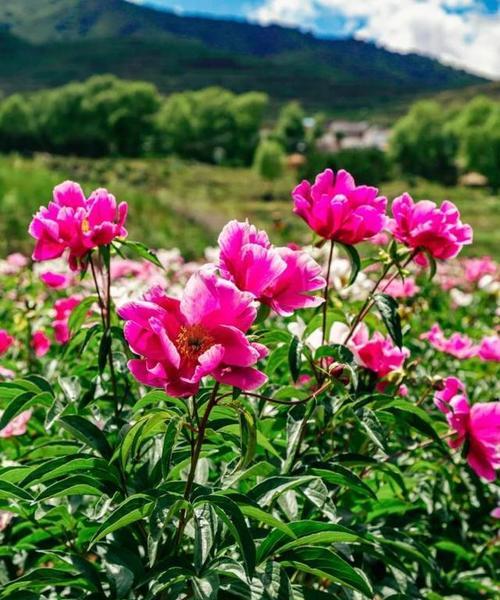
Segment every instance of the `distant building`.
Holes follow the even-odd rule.
[[[351,121],[336,120],[328,123],[325,128],[325,132],[317,141],[317,149],[324,152],[335,152],[343,149],[360,148],[377,148],[381,150],[387,149],[390,132],[389,128],[383,128],[364,121],[355,122]]]

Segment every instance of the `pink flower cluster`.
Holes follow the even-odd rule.
[[[484,337],[478,345],[474,341],[465,334],[455,332],[447,339],[440,326],[436,322],[428,332],[421,334],[420,339],[426,340],[438,350],[461,360],[471,358],[476,356],[485,361],[500,362],[500,337],[496,335]]]
[[[0,355],[1,355],[5,354],[14,343],[15,341],[13,337],[5,330],[4,329],[0,329]]]
[[[389,336],[385,337],[379,332],[375,332],[370,339],[369,330],[365,324],[361,323],[356,329],[354,335],[348,344],[359,364],[377,374],[378,378],[382,379],[390,373],[398,370],[402,368],[405,361],[410,355],[408,349],[396,347]],[[382,391],[386,386],[385,382],[379,382],[377,388]]]
[[[467,443],[467,461],[477,475],[489,481],[496,480],[496,469],[500,468],[500,402],[476,403],[470,406],[463,383],[455,377],[449,377],[445,379],[443,389],[435,394],[434,400],[437,407],[446,417],[448,423],[454,435],[452,439],[448,442],[451,448],[456,449]]]
[[[297,308],[316,307],[323,302],[322,298],[309,294],[325,287],[326,281],[321,275],[321,267],[305,252],[287,247],[272,247],[266,232],[258,230],[247,222],[240,222],[232,220],[224,227],[218,239],[220,249],[219,268],[222,277],[234,283],[238,289],[251,293],[256,299],[269,306],[281,316],[290,316]]]
[[[68,325],[69,318],[73,310],[81,303],[82,299],[78,294],[65,298],[58,299],[54,304],[55,314],[53,325],[55,340],[62,345],[66,344],[70,338],[70,333]]]
[[[267,355],[267,349],[262,345],[249,341],[246,334],[256,318],[253,294],[239,290],[232,282],[219,278],[213,268],[205,267],[191,277],[180,300],[165,295],[161,289],[155,287],[147,293],[142,301],[130,302],[119,309],[118,313],[125,320],[124,335],[131,348],[140,358],[129,361],[129,368],[138,381],[146,385],[163,388],[169,395],[184,397],[197,393],[202,377],[210,375],[218,382],[247,390],[253,390],[265,383],[267,377],[254,366],[259,360]]]
[[[316,177],[314,184],[304,180],[293,190],[292,195],[294,202],[294,212],[298,215],[318,234],[323,238],[340,242],[345,244],[352,245],[371,238],[383,230],[386,220],[385,213],[387,205],[387,199],[378,195],[378,188],[366,186],[356,186],[354,179],[347,171],[340,170],[335,174],[331,169],[327,169]]]
[[[473,283],[477,282],[486,275],[494,275],[497,271],[497,266],[490,256],[483,256],[485,257],[473,258],[468,258],[463,261],[463,265],[465,273],[465,277],[468,282]]]
[[[445,201],[438,207],[434,202],[423,200],[415,203],[409,193],[405,193],[394,200],[392,207],[393,218],[388,221],[388,228],[395,238],[410,248],[426,250],[436,259],[448,259],[456,257],[464,245],[472,244],[472,227],[462,224],[459,211],[453,203]],[[420,264],[425,264],[425,257],[418,256]]]
[[[127,232],[124,226],[127,214],[127,204],[123,202],[117,205],[116,198],[105,189],[97,189],[86,199],[81,186],[69,180],[55,187],[52,200],[47,207],[41,207],[30,224],[29,232],[36,240],[33,256],[33,260],[44,261],[60,257],[65,251],[69,250],[69,263],[72,270],[77,270],[83,258],[94,248],[110,244],[116,237],[127,237]]]
[[[31,409],[26,411],[22,412],[9,422],[0,432],[0,438],[8,438],[25,434],[27,426],[32,414]]]
[[[52,271],[46,271],[41,273],[39,277],[42,282],[48,287],[52,289],[58,290],[65,289],[70,286],[73,282],[73,276],[68,274],[60,273]]]
[[[40,358],[47,354],[50,349],[51,344],[50,340],[46,334],[42,330],[38,330],[33,333],[31,341],[31,346],[33,349],[36,356]]]
[[[416,284],[415,279],[411,277],[404,278],[404,280],[397,278],[389,282],[383,281],[380,286],[381,290],[395,298],[409,298],[415,296],[420,291],[420,287]]]

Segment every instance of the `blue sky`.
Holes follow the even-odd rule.
[[[263,24],[276,23],[312,31],[321,36],[336,37],[352,36],[360,39],[369,40],[389,49],[402,52],[414,51],[434,57],[447,64],[458,66],[494,79],[500,79],[500,0],[167,0],[128,0],[136,3],[165,8],[187,14],[204,14],[242,18]]]

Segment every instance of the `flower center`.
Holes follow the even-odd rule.
[[[81,228],[83,233],[87,233],[90,231],[90,227],[88,219],[85,218],[82,222]]]
[[[200,325],[193,325],[191,326],[182,326],[176,340],[176,346],[182,358],[189,361],[196,362],[200,355],[207,351],[214,343],[213,339],[204,327]]]

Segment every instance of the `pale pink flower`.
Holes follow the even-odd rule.
[[[103,189],[97,189],[87,200],[82,189],[77,183],[67,181],[54,188],[53,197],[47,208],[41,207],[30,224],[29,232],[36,240],[33,256],[33,260],[44,261],[60,257],[65,251],[69,249],[69,263],[72,270],[77,270],[84,256],[94,248],[109,244],[115,237],[124,237],[128,234],[124,226],[127,214],[127,204],[123,202],[117,205],[115,197]]]
[[[71,275],[64,274],[51,271],[46,271],[41,273],[39,277],[40,279],[47,287],[58,290],[61,289],[65,289],[71,285],[73,279]]]
[[[21,270],[27,266],[29,261],[27,257],[20,253],[14,253],[9,255],[8,255],[3,263],[1,270],[1,273],[7,275],[11,275],[19,273]]]
[[[423,200],[415,203],[409,193],[405,193],[394,200],[392,207],[393,218],[388,220],[388,228],[397,240],[414,249],[420,249],[428,251],[435,259],[449,259],[457,256],[463,246],[472,243],[472,227],[462,224],[457,207],[452,202],[444,201],[439,208],[434,202]],[[419,254],[417,262],[426,265],[425,256]]]
[[[497,335],[491,335],[483,338],[479,344],[478,355],[482,360],[496,362],[500,362],[500,337]]]
[[[367,186],[356,186],[354,179],[347,171],[340,170],[335,174],[331,169],[327,169],[316,177],[314,184],[304,180],[293,190],[292,195],[294,202],[294,212],[306,221],[309,226],[323,238],[332,240],[351,245],[367,240],[380,233],[386,222],[385,213],[388,199],[377,195],[379,189]]]
[[[11,521],[14,516],[14,513],[10,512],[11,511],[0,510],[0,532],[4,531],[9,525]]]
[[[239,222],[232,220],[224,227],[218,239],[220,250],[219,267],[221,276],[233,282],[240,290],[250,292],[260,301],[268,305],[280,315],[289,316],[297,309],[317,306],[323,302],[322,298],[309,294],[325,287],[326,283],[321,274],[321,268],[306,252],[285,247],[277,248],[271,245],[266,232],[258,230],[247,222]]]
[[[15,376],[15,372],[10,369],[4,367],[0,365],[0,378],[9,379],[13,379]]]
[[[494,518],[496,519],[500,519],[500,506],[491,511],[490,515]]]
[[[131,302],[121,307],[117,312],[125,320],[124,335],[132,350],[141,357],[128,362],[129,368],[137,380],[146,385],[165,389],[166,393],[173,396],[185,397],[197,393],[202,377],[211,376],[218,382],[247,390],[253,390],[265,383],[267,377],[253,366],[268,353],[263,345],[250,342],[245,335],[257,316],[252,294],[240,291],[232,282],[217,277],[213,268],[203,268],[191,277],[186,286],[181,300],[166,296],[160,288],[154,288],[147,293],[142,301]]]
[[[5,354],[14,343],[15,341],[13,337],[5,330],[4,329],[0,329],[0,355],[1,355]]]
[[[449,354],[461,360],[471,358],[477,355],[478,347],[467,335],[456,332],[451,335],[450,338],[446,338],[438,323],[432,326],[430,330],[421,334],[420,339],[426,340],[437,349],[442,352]]]
[[[31,341],[31,346],[34,351],[36,356],[40,358],[47,354],[50,349],[51,344],[50,340],[44,332],[40,330],[38,330],[33,333]]]
[[[490,256],[483,256],[485,257],[473,258],[468,258],[463,260],[463,264],[465,272],[465,277],[468,282],[473,283],[479,281],[484,275],[495,274],[497,271],[497,266]]]
[[[409,277],[402,280],[397,278],[388,283],[386,281],[382,281],[381,288],[384,292],[395,298],[409,298],[414,296],[420,291],[420,287],[416,283],[414,278]]]
[[[434,401],[437,407],[446,417],[448,423],[453,432],[453,438],[448,441],[449,446],[455,450],[467,442],[467,461],[477,475],[489,481],[493,481],[496,477],[495,470],[500,468],[500,402],[476,403],[470,406],[465,390],[465,386],[458,378],[449,377],[444,380],[444,386],[442,390],[435,393]]]
[[[390,237],[388,233],[384,231],[381,231],[381,232],[372,237],[368,240],[371,244],[379,246],[385,246],[389,243],[390,239]]]
[[[27,428],[27,424],[30,419],[32,414],[32,410],[27,410],[22,412],[9,422],[0,432],[0,438],[8,438],[25,434]]]
[[[402,368],[405,361],[410,354],[409,349],[396,347],[389,336],[385,337],[379,332],[375,332],[371,338],[367,326],[362,322],[356,329],[356,330],[348,345],[360,365],[376,373],[380,380],[389,374]],[[378,389],[382,389],[386,386],[382,384]]]

